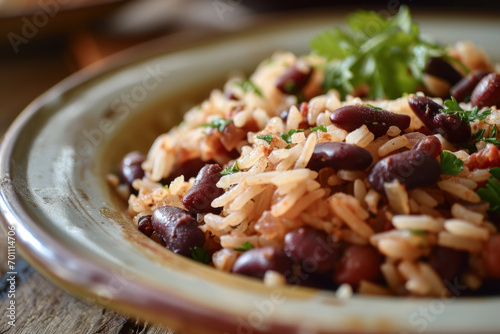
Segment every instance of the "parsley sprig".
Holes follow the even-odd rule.
[[[246,93],[247,92],[253,92],[258,95],[258,96],[263,97],[262,91],[250,80],[245,80],[243,81],[234,83],[239,87]]]
[[[198,262],[205,264],[209,264],[211,261],[211,257],[206,249],[203,248],[198,246],[194,246],[196,247],[190,248],[191,252],[191,255],[192,259]]]
[[[444,174],[454,176],[458,175],[464,168],[464,162],[453,154],[453,153],[446,151],[442,151],[440,154],[440,163],[441,173]]]
[[[439,57],[445,55],[445,50],[437,45],[423,40],[420,35],[419,27],[412,20],[408,7],[402,6],[397,14],[387,19],[372,11],[359,11],[349,16],[347,21],[350,31],[344,31],[338,28],[332,29],[324,32],[315,37],[310,44],[312,50],[329,61],[325,69],[325,77],[324,86],[325,90],[337,89],[343,97],[353,92],[354,88],[363,84],[368,84],[370,88],[368,98],[385,98],[394,99],[400,97],[406,92],[414,92],[422,82],[424,68],[429,57]]]
[[[481,199],[490,203],[489,211],[494,211],[492,212],[500,213],[500,167],[495,167],[489,170],[492,177],[488,178],[488,182],[484,187],[479,189],[477,192]]]
[[[491,132],[490,137],[484,137],[485,129],[479,129],[468,139],[466,144],[462,145],[469,150],[469,153],[473,153],[477,151],[476,143],[482,141],[493,144],[500,148],[500,142],[498,139],[497,141],[497,136],[498,130],[497,125],[494,125]]]
[[[476,105],[472,110],[465,110],[461,108],[459,104],[453,96],[452,96],[450,100],[445,100],[444,104],[446,108],[445,109],[441,109],[444,113],[449,114],[456,114],[460,117],[462,121],[468,123],[473,122],[477,120],[484,120],[487,116],[491,114],[492,109],[486,110],[480,113],[479,114],[479,109]]]
[[[210,123],[206,123],[201,125],[200,127],[208,127],[216,129],[220,132],[222,132],[227,125],[233,121],[231,120],[227,120],[223,118],[217,117],[213,118]]]
[[[292,135],[296,133],[302,132],[305,130],[303,129],[292,129],[287,132],[289,133],[281,132],[280,137],[287,143],[292,143]]]
[[[241,246],[233,249],[236,251],[245,252],[254,248],[254,246],[248,241],[247,241]]]
[[[221,175],[223,176],[232,174],[236,173],[240,171],[238,166],[238,162],[236,160],[234,164],[229,166],[220,172]]]
[[[271,134],[267,134],[265,135],[259,135],[255,138],[260,139],[265,141],[269,144],[271,144],[273,137]]]

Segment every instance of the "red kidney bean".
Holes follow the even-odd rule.
[[[309,80],[311,76],[313,71],[312,67],[302,61],[301,66],[293,65],[286,70],[278,79],[276,86],[279,90],[285,94],[295,94],[302,90],[305,86]],[[301,68],[303,64],[303,68]]]
[[[470,98],[472,92],[481,79],[491,72],[485,71],[476,71],[469,74],[463,78],[450,89],[450,95],[454,97],[458,102],[462,102],[468,97]]]
[[[135,151],[127,154],[122,160],[120,166],[120,173],[123,180],[128,184],[130,189],[133,190],[132,186],[132,182],[136,179],[142,179],[144,175],[144,171],[141,166],[142,162],[145,160],[145,156],[139,152]]]
[[[236,148],[240,141],[247,137],[247,131],[241,128],[236,127],[233,122],[231,122],[225,126],[221,134],[220,140],[225,149],[229,152]]]
[[[500,74],[492,73],[482,78],[474,89],[471,96],[471,102],[473,106],[477,106],[480,108],[490,106],[500,106]]]
[[[485,245],[483,253],[483,261],[484,267],[488,277],[496,279],[500,279],[500,234],[495,234],[490,237],[488,241]]]
[[[410,107],[423,123],[435,134],[441,134],[444,138],[453,143],[462,143],[467,141],[471,135],[471,129],[469,124],[462,121],[458,115],[454,114],[446,114],[441,111],[443,107],[427,97],[412,96],[408,100]]]
[[[419,187],[432,185],[438,181],[441,173],[440,166],[436,159],[427,152],[435,154],[436,150],[427,144],[434,140],[425,138],[423,144],[417,143],[414,149],[392,155],[381,160],[373,167],[369,175],[368,180],[373,189],[379,192],[384,192],[384,183],[389,183],[396,179],[405,186],[407,190],[413,189]]]
[[[460,81],[462,79],[462,75],[452,66],[448,62],[441,58],[437,57],[432,57],[428,59],[425,67],[424,72],[431,75],[443,79],[453,85]]]
[[[152,226],[156,233],[162,238],[166,245],[166,248],[175,253],[189,257],[191,256],[191,249],[195,247],[203,247],[205,240],[205,234],[198,228],[198,224],[195,218],[188,212],[176,207],[165,206],[159,208],[154,211],[151,220]]]
[[[300,264],[306,273],[324,273],[332,271],[336,262],[339,245],[333,242],[326,233],[308,227],[297,229],[286,234],[284,240],[284,250],[286,254],[296,262]]]
[[[372,163],[373,159],[370,153],[365,149],[355,145],[338,142],[324,142],[316,144],[313,153],[309,162],[307,168],[317,171],[326,167],[330,167],[335,169],[362,170],[368,167]]]
[[[184,180],[188,180],[192,177],[196,177],[200,170],[208,163],[198,158],[199,157],[191,159],[185,161],[180,164],[176,164],[171,172],[168,177],[164,178],[159,182],[166,186],[176,178],[184,174]]]
[[[197,175],[192,187],[182,199],[183,205],[190,211],[194,213],[216,213],[220,212],[220,208],[213,208],[210,203],[216,198],[220,196],[224,193],[223,189],[217,187],[216,183],[220,180],[222,168],[216,164],[210,164],[202,168]]]
[[[385,135],[390,126],[397,126],[402,131],[408,128],[411,120],[410,116],[406,115],[398,114],[364,105],[358,104],[341,107],[330,114],[330,120],[333,124],[349,132],[353,131],[364,125],[377,137]]]
[[[289,258],[283,250],[270,246],[266,247],[252,249],[242,254],[235,262],[231,272],[254,277],[263,278],[267,270],[272,270],[284,274],[290,271],[293,264],[292,260]]]
[[[154,231],[151,221],[152,216],[150,215],[145,215],[140,218],[138,222],[138,230],[147,236],[150,237]]]
[[[412,150],[417,151],[419,151],[427,154],[435,158],[439,156],[442,151],[442,145],[439,139],[435,136],[428,136],[424,138],[423,138],[412,147]]]
[[[356,288],[362,279],[363,280],[374,282],[378,281],[381,277],[380,267],[382,263],[382,257],[375,248],[368,246],[350,245],[345,251],[334,273],[334,279],[337,284],[348,284]]]
[[[429,263],[435,271],[443,280],[447,280],[450,282],[454,282],[464,267],[466,263],[467,257],[467,253],[462,251],[440,246],[437,246],[433,248],[429,261]]]

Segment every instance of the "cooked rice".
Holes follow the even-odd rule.
[[[188,111],[182,124],[156,139],[142,164],[145,176],[132,182],[133,189],[119,183],[117,176],[109,176],[107,181],[128,199],[129,210],[137,224],[139,217],[152,214],[157,208],[167,205],[184,208],[182,199],[193,186],[194,180],[179,176],[165,186],[162,182],[183,162],[196,158],[225,167],[237,165],[238,171],[221,177],[216,186],[225,192],[211,202],[211,207],[220,208],[220,213],[198,214],[199,228],[205,233],[212,256],[212,265],[218,270],[230,272],[241,253],[235,249],[249,243],[255,248],[270,246],[282,249],[286,233],[306,226],[325,233],[335,242],[372,248],[384,257],[380,270],[383,280],[375,282],[362,280],[356,288],[359,293],[381,295],[446,296],[451,295],[429,260],[437,246],[468,252],[467,269],[457,277],[471,289],[479,289],[485,276],[481,255],[486,241],[499,231],[489,219],[487,203],[481,200],[477,192],[491,176],[488,167],[476,168],[469,163],[474,157],[465,150],[436,134],[443,147],[465,163],[463,170],[455,176],[442,175],[435,185],[410,189],[396,179],[383,185],[385,191],[379,192],[372,188],[368,179],[370,170],[380,159],[410,149],[426,136],[418,130],[425,126],[409,107],[407,96],[392,100],[367,101],[388,111],[411,116],[410,128],[406,129],[390,126],[385,134],[376,138],[365,124],[350,132],[331,123],[329,119],[332,112],[343,106],[368,102],[348,95],[343,102],[337,91],[330,91],[318,96],[322,77],[316,74],[305,89],[307,102],[299,105],[297,96],[281,93],[275,86],[276,79],[292,64],[324,66],[324,61],[309,55],[298,60],[293,54],[280,52],[273,55],[270,62],[261,64],[250,78],[263,95],[240,88],[238,78],[229,80],[223,91],[215,90],[206,101]],[[373,165],[363,171],[327,168],[315,171],[308,168],[317,144],[324,142],[344,142],[365,148],[373,158]],[[246,135],[234,143],[232,152],[221,152],[221,132],[201,126],[219,118],[230,119],[236,128],[245,131]],[[465,64],[485,63],[484,55],[467,44],[459,44],[454,51]],[[483,129],[490,136],[494,125],[500,126],[500,114],[495,107],[489,117],[473,124],[473,130]],[[264,276],[264,284],[278,287],[286,283],[286,277],[276,271],[268,271]],[[338,298],[350,298],[354,287],[342,283],[336,293]],[[305,130],[291,134],[287,139],[287,134],[294,129]],[[235,95],[237,99],[228,98],[228,91]],[[287,112],[286,118],[279,117],[283,111]],[[479,150],[487,143],[478,143]],[[460,104],[470,109],[470,104]]]

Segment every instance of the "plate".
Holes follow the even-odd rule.
[[[451,299],[420,299],[356,296],[347,300],[338,300],[332,292],[293,287],[267,288],[254,279],[226,274],[169,252],[135,230],[125,212],[126,206],[106,183],[106,174],[113,170],[125,153],[135,149],[145,151],[157,135],[177,123],[189,106],[199,103],[213,88],[220,87],[230,72],[236,69],[249,73],[258,63],[276,50],[290,50],[299,54],[308,52],[308,42],[312,36],[328,27],[344,23],[344,12],[291,15],[283,19],[263,19],[247,31],[207,40],[169,52],[162,51],[161,40],[154,45],[146,45],[71,76],[34,101],[17,119],[4,137],[0,151],[0,207],[3,217],[3,226],[14,228],[20,252],[38,271],[61,287],[82,298],[148,321],[160,322],[185,332],[202,333],[298,333],[431,332],[437,333],[494,332],[500,327],[499,297],[459,299],[460,285]],[[426,15],[416,15],[423,31],[449,43],[469,38],[499,60],[500,48],[498,41],[499,21],[494,18]]]

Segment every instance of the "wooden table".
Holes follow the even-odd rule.
[[[11,276],[6,274],[8,270],[7,263],[7,235],[0,229],[0,316],[0,333],[18,334],[88,334],[92,333],[111,334],[130,334],[134,333],[147,334],[173,334],[171,330],[148,324],[141,324],[135,319],[130,319],[97,305],[91,305],[72,296],[45,279],[39,274],[16,253],[16,259],[17,281],[15,294],[16,312],[15,328],[9,325],[6,310],[9,305],[8,290],[10,285],[7,279]],[[34,56],[30,54],[10,57],[0,51],[0,100],[3,104],[0,108],[0,138],[4,133],[9,125],[23,108],[31,101],[53,85],[69,75],[80,66],[73,58],[68,56],[68,41],[55,41],[45,53],[39,53]]]

